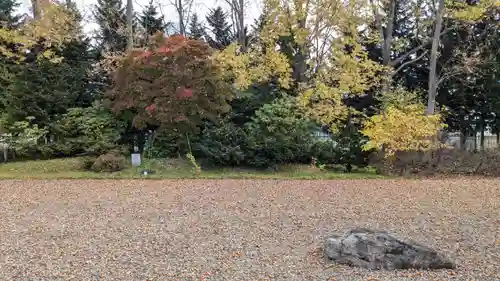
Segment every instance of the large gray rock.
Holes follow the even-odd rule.
[[[366,229],[353,229],[343,236],[334,235],[326,239],[325,248],[325,253],[327,257],[337,263],[346,265],[371,269],[384,269],[388,270],[417,268],[415,269],[451,269],[456,267],[454,263],[437,252],[425,246],[414,243],[406,243],[390,235],[386,232]]]

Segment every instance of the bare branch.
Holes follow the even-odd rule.
[[[391,73],[391,77],[393,77],[395,75],[405,67],[408,65],[409,65],[416,62],[424,57],[428,52],[427,49],[426,51],[421,54],[421,55],[410,61],[408,61],[400,65],[395,71]]]
[[[402,62],[404,60],[411,55],[423,49],[429,45],[432,41],[432,38],[428,38],[428,40],[420,45],[410,50],[396,59],[391,61],[389,64],[391,66],[395,66]],[[441,36],[445,34],[454,29],[454,27],[448,27],[441,32],[440,35]]]
[[[182,35],[186,35],[186,28],[189,22],[191,16],[191,12],[192,8],[195,3],[195,0],[169,0],[169,2],[175,9],[177,13],[179,26],[179,33]]]

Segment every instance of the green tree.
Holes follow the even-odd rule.
[[[211,33],[211,36],[208,36],[208,42],[212,48],[221,50],[225,48],[231,44],[235,40],[234,35],[232,32],[232,27],[228,20],[228,15],[224,11],[222,7],[218,6],[217,8],[211,9],[206,17],[207,24],[209,29]]]
[[[56,146],[58,153],[66,155],[72,155],[86,153],[97,155],[103,154],[117,147],[124,129],[124,124],[117,120],[110,111],[100,104],[96,103],[93,106],[84,108],[78,107],[69,109],[56,124],[55,127],[59,139]]]
[[[197,15],[198,14],[194,13],[191,18],[189,25],[189,37],[196,40],[202,40],[206,37],[205,27],[202,22],[201,23]]]
[[[73,38],[69,40],[65,39],[64,44],[54,45],[49,47],[39,44],[32,47],[37,53],[51,53],[59,59],[55,61],[49,57],[41,56],[33,60],[26,59],[20,62],[14,63],[10,62],[5,65],[9,75],[4,77],[2,96],[0,100],[0,107],[5,119],[10,123],[24,120],[29,117],[33,117],[32,123],[45,127],[49,127],[57,119],[58,115],[65,113],[68,108],[78,106],[88,106],[92,101],[88,88],[91,69],[94,57],[90,53],[90,41],[84,37],[82,30],[78,29],[80,16],[73,10],[58,5],[59,10],[71,16],[72,22],[65,22],[73,28],[67,28],[68,34],[57,34],[63,38]],[[50,38],[51,33],[47,33],[44,38]]]
[[[139,21],[142,26],[146,31],[147,37],[149,37],[159,32],[165,32],[166,26],[164,21],[164,17],[158,14],[157,7],[153,3],[153,1],[150,1],[149,5],[145,7],[139,19]]]
[[[267,104],[258,109],[251,122],[246,124],[247,140],[249,149],[247,159],[249,164],[261,167],[268,167],[276,164],[300,162],[310,162],[311,158],[310,152],[312,144],[314,143],[313,132],[315,125],[297,106],[294,99],[289,97],[276,100],[272,104]]]
[[[126,28],[127,25],[125,9],[122,5],[122,0],[98,0],[93,13],[96,21],[99,26],[98,42],[103,50],[110,52],[125,51],[127,43]]]
[[[16,9],[20,6],[20,3],[16,0],[5,0],[0,2],[0,27],[5,28],[11,28],[18,24],[21,18],[21,16],[17,15],[14,13]]]

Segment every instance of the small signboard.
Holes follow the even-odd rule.
[[[142,165],[141,164],[141,154],[139,153],[133,153],[131,154],[131,158],[132,166],[135,167]]]

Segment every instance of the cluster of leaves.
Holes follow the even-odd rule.
[[[231,98],[232,93],[227,84],[222,81],[220,69],[211,60],[212,51],[206,43],[181,36],[172,36],[165,38],[159,33],[147,50],[136,50],[129,53],[125,58],[115,74],[114,81],[114,86],[109,93],[115,113],[132,112],[134,126],[138,128],[172,128],[176,129],[185,128],[195,129],[204,119],[216,120],[219,114],[229,110],[228,102]]]
[[[384,148],[388,156],[393,155],[398,151],[423,151],[437,149],[441,145],[436,138],[440,130],[444,129],[445,125],[442,123],[440,115],[424,115],[425,106],[418,104],[411,104],[400,107],[390,104],[382,114],[375,115],[366,120],[362,133],[370,139],[364,146],[365,151],[373,149],[379,150]]]
[[[0,81],[0,109],[2,113],[2,126],[6,134],[12,136],[9,145],[12,156],[35,158],[74,155],[87,152],[97,153],[105,147],[98,148],[99,143],[108,143],[103,146],[115,145],[116,133],[112,139],[106,140],[108,133],[107,128],[117,121],[112,114],[100,122],[95,123],[98,109],[88,107],[99,95],[93,88],[93,76],[92,67],[95,57],[90,48],[90,40],[84,37],[80,27],[81,17],[74,7],[54,1],[39,1],[40,17],[35,19],[23,18],[12,14],[16,5],[15,0],[0,4],[0,20],[7,20],[0,24],[0,33],[7,36],[0,38],[0,69],[2,69]]]
[[[222,51],[216,53],[213,57],[214,60],[223,73],[223,79],[227,81],[232,81],[234,86],[239,90],[243,90],[255,83],[268,81],[274,79],[284,88],[289,88],[291,85],[291,70],[289,66],[287,58],[281,53],[273,49],[269,49],[263,52],[260,50],[251,50],[245,53],[239,51],[240,47],[236,44],[232,44]]]
[[[257,110],[252,118],[241,127],[234,124],[229,118],[217,125],[210,124],[206,127],[196,147],[197,152],[211,164],[227,166],[244,165],[262,168],[287,163],[309,163],[313,157],[326,162],[340,160],[340,155],[336,145],[331,141],[326,141],[315,138],[313,133],[318,129],[315,123],[302,112],[297,105],[294,98],[286,96],[269,103],[265,104]]]
[[[316,125],[299,110],[294,99],[289,97],[285,97],[270,104],[265,105],[257,111],[251,122],[247,123],[247,140],[249,145],[251,164],[262,167],[269,166],[275,164],[301,162],[309,162],[311,158],[310,151],[314,141],[313,132]]]
[[[33,153],[42,152],[42,154],[48,153],[40,146],[48,134],[48,130],[44,128],[40,128],[37,124],[32,124],[33,118],[31,117],[25,120],[21,121],[16,121],[9,127],[9,131],[11,135],[9,143],[9,148],[13,150],[16,155],[23,157],[28,156],[32,156]]]
[[[7,26],[0,25],[0,54],[4,56],[13,58],[18,61],[22,61],[33,56],[47,58],[53,61],[60,61],[61,57],[56,56],[53,51],[52,47],[60,46],[75,39],[75,35],[79,34],[79,24],[76,18],[76,14],[65,6],[57,2],[51,1],[40,1],[40,9],[43,10],[42,17],[36,20],[30,20],[25,24],[17,28],[11,28]]]
[[[76,155],[84,153],[94,155],[99,155],[118,148],[117,147],[124,131],[124,125],[118,120],[107,110],[101,104],[95,104],[94,106],[86,108],[70,108],[57,123],[57,131],[60,132],[59,137],[65,141],[58,145],[58,152],[67,155]]]
[[[244,129],[237,126],[229,120],[225,119],[216,125],[211,123],[207,124],[202,132],[200,139],[196,144],[196,149],[211,165],[222,166],[232,166],[245,164],[247,151],[246,147],[247,135]]]
[[[91,167],[91,169],[95,172],[117,172],[122,170],[126,168],[126,161],[125,157],[119,154],[112,152],[101,155],[97,158]]]

